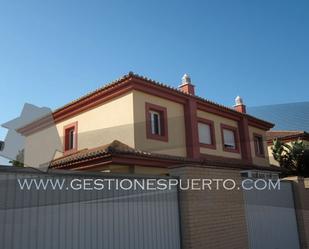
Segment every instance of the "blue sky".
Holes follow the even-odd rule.
[[[17,116],[25,102],[52,108],[58,107],[128,72],[132,71],[175,86],[179,84],[182,75],[188,71],[196,87],[197,94],[226,105],[233,105],[235,95],[241,95],[249,106],[305,101],[309,101],[309,0],[258,0],[254,1],[242,0],[219,0],[183,1],[179,0],[107,1],[68,1],[4,1],[0,0],[0,83],[2,108],[0,114],[0,124]],[[0,139],[6,133],[1,128]]]

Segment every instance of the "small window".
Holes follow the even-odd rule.
[[[222,138],[223,150],[228,152],[232,152],[239,153],[238,134],[237,128],[235,127],[230,126],[222,124],[221,125],[221,130]]]
[[[146,112],[146,134],[148,139],[152,139],[164,141],[168,141],[167,120],[167,109],[164,107],[148,103],[147,102],[145,106]]]
[[[254,137],[254,141],[255,151],[257,156],[264,156],[264,150],[263,137],[260,135],[255,134]]]
[[[198,120],[198,130],[199,142],[201,147],[211,148],[215,149],[216,148],[215,141],[214,129],[214,125],[213,121],[200,118]]]
[[[160,113],[155,111],[150,111],[151,119],[151,133],[154,135],[160,135],[161,137],[162,133],[161,124],[161,120],[162,118]]]
[[[73,123],[73,124],[68,125],[64,127],[64,150],[65,152],[69,151],[73,151],[77,149],[77,123]]]
[[[201,123],[199,121],[198,125],[199,139],[200,143],[207,144],[212,144],[210,125],[209,124]]]
[[[235,135],[234,131],[225,129],[223,129],[224,144],[224,148],[231,149],[236,149],[236,146]]]
[[[74,128],[70,128],[66,130],[66,150],[70,150],[74,148]]]

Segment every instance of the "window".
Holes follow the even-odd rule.
[[[199,142],[201,147],[211,148],[215,149],[216,147],[215,142],[214,125],[213,121],[205,119],[199,118],[198,121],[198,128]]]
[[[258,134],[254,134],[254,142],[255,152],[256,156],[264,157],[264,149],[263,138],[262,136]]]
[[[70,150],[74,148],[74,128],[70,128],[66,130],[66,150]]]
[[[161,136],[162,135],[161,122],[161,116],[160,118],[161,114],[158,112],[154,111],[150,111],[151,119],[151,132],[153,135],[157,135]]]
[[[234,127],[226,125],[221,124],[222,142],[223,146],[223,150],[229,152],[234,152],[239,153],[238,136],[238,132],[236,127]]]
[[[77,150],[77,122],[70,124],[64,127],[64,152],[73,152]]]
[[[225,129],[223,130],[224,142],[224,147],[227,148],[232,149],[236,149],[236,145],[235,136],[234,132],[230,130]]]
[[[147,102],[145,106],[146,112],[146,135],[148,139],[152,139],[164,141],[168,141],[167,118],[167,109],[164,107],[148,103]]]

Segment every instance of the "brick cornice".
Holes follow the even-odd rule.
[[[58,109],[53,112],[53,116],[55,124],[72,117],[89,110],[105,102],[120,96],[130,91],[135,90],[140,91],[175,102],[180,103],[185,105],[189,100],[196,102],[197,109],[199,109],[213,113],[234,120],[241,120],[242,117],[246,116],[248,120],[248,124],[262,129],[267,130],[273,127],[273,124],[256,118],[247,114],[240,113],[232,109],[199,97],[194,95],[186,94],[181,91],[158,82],[131,73],[126,75],[118,80],[107,85],[85,96]],[[41,127],[45,127],[41,120],[37,121],[19,129],[18,131],[26,135],[30,134],[34,131],[36,131]]]

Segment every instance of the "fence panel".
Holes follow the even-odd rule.
[[[20,170],[12,170],[0,168],[0,248],[9,249],[22,249],[26,248],[33,249],[103,249],[145,249],[180,249],[179,219],[177,189],[165,190],[116,190],[116,185],[113,185],[112,190],[75,190],[68,188],[61,190],[53,190],[49,188],[45,190],[21,190],[18,179],[59,179],[61,183],[62,179],[67,183],[74,179],[133,179],[126,176],[113,176],[106,174],[89,174],[83,175],[71,172],[59,173],[42,173],[24,169]],[[146,177],[138,178],[140,182]]]
[[[282,181],[280,184],[280,189],[271,189],[259,190],[255,189],[244,191],[246,212],[246,216],[248,231],[249,245],[251,249],[299,249],[299,244],[298,231],[294,203],[292,187],[291,183]]]

